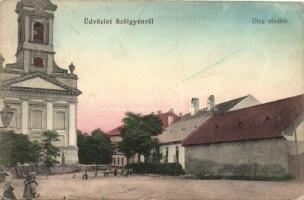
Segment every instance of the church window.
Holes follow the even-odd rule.
[[[42,129],[42,111],[38,110],[34,110],[33,112],[32,110],[32,128],[35,129]]]
[[[43,58],[38,57],[34,57],[33,60],[33,65],[37,67],[43,67],[44,63],[43,65]]]
[[[44,41],[44,27],[42,23],[38,22],[36,22],[35,24],[34,22],[33,29],[33,40],[34,42],[43,43]]]
[[[55,128],[58,130],[64,130],[66,128],[65,121],[66,117],[65,116],[65,112],[56,112],[55,121]]]
[[[18,114],[16,110],[13,110],[13,114],[14,113],[9,126],[11,128],[17,128],[18,126]]]

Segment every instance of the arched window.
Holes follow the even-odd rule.
[[[34,42],[43,43],[44,41],[44,27],[42,23],[38,22],[36,22],[35,24],[34,22],[33,29],[33,38]]]

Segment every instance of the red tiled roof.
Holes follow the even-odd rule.
[[[190,134],[182,143],[184,146],[215,143],[248,140],[264,139],[282,137],[282,131],[292,124],[294,120],[304,112],[304,94],[298,96],[258,105],[222,114],[216,114],[205,123],[203,124]]]
[[[171,116],[173,117],[173,123],[179,120],[180,118],[181,120],[181,117],[172,112],[169,111],[169,112],[158,114],[157,115],[162,121],[163,125],[163,129],[167,128],[169,125],[168,117]]]
[[[111,136],[109,137],[114,136],[119,136],[120,135],[120,131],[124,126],[125,125],[121,125],[113,129],[106,133],[106,135]]]
[[[179,116],[174,113],[170,111],[169,112],[157,114],[157,115],[162,121],[163,125],[163,129],[167,128],[169,125],[168,117],[171,115],[173,118],[173,122],[175,122],[179,120],[180,118],[180,116]],[[119,126],[106,133],[106,135],[111,136],[109,137],[114,136],[118,136],[120,135],[120,131],[124,126],[123,124]]]

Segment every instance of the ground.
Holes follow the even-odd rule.
[[[78,173],[75,179],[72,178],[72,174],[49,176],[47,180],[45,176],[38,176],[38,192],[40,195],[39,199],[68,199],[87,199],[91,200],[122,199],[145,199],[149,200],[156,199],[202,199],[219,200],[223,199],[228,200],[242,199],[255,200],[281,200],[285,199],[304,200],[299,197],[304,196],[304,183],[297,181],[279,181],[275,182],[267,181],[245,181],[223,180],[199,180],[189,179],[182,177],[152,176],[139,176],[135,175],[127,177],[113,177],[115,176],[104,177],[100,174],[97,178],[93,177],[93,173],[89,173],[89,180],[81,180],[82,174]],[[22,199],[23,187],[23,180],[11,180],[15,188],[15,193],[18,199]],[[3,188],[1,184],[0,194],[3,195]]]

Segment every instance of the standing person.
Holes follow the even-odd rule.
[[[38,184],[36,180],[36,173],[34,172],[29,173],[26,177],[24,182],[25,186],[23,196],[26,200],[31,200],[36,197],[37,193],[37,192],[36,188]]]
[[[84,176],[85,180],[88,180],[88,174],[86,169],[85,171],[85,175]]]
[[[6,182],[4,186],[3,200],[17,200],[15,195],[13,191],[14,189],[14,187],[12,186],[10,182]]]

